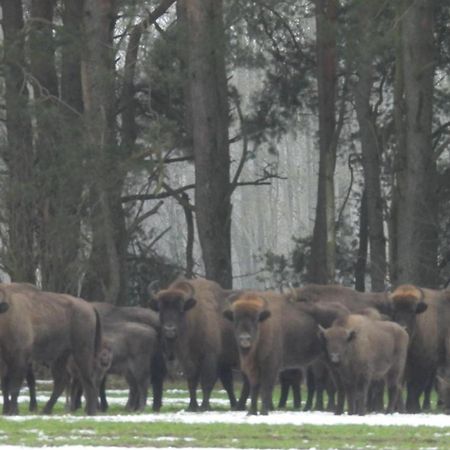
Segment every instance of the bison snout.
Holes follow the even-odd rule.
[[[175,325],[164,325],[163,328],[163,333],[165,338],[169,339],[173,339],[177,337],[177,330]]]
[[[6,312],[9,308],[9,304],[7,303],[0,303],[0,314]]]
[[[239,345],[242,349],[248,349],[250,348],[252,343],[251,339],[251,335],[247,333],[243,333],[241,334],[240,334],[238,339]]]

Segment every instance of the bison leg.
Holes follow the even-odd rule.
[[[148,387],[149,377],[147,376],[148,377],[144,377],[138,381],[137,386],[137,398],[136,411],[144,411],[144,410],[146,406],[148,394]]]
[[[419,398],[423,391],[423,381],[418,379],[414,378],[407,381],[407,387],[406,411],[409,413],[417,413],[421,411],[420,407]]]
[[[103,412],[107,411],[108,407],[108,404],[106,394],[106,381],[107,377],[105,376],[102,380],[100,384],[99,392],[100,404],[100,410]]]
[[[34,413],[37,409],[36,387],[36,383],[33,370],[31,365],[30,365],[27,372],[26,379],[29,391],[29,396],[30,400],[29,405],[29,411]]]
[[[70,383],[70,385],[69,390],[70,388],[69,397],[69,411],[73,412],[81,408],[82,387],[78,379],[77,378],[73,378]]]
[[[278,369],[274,364],[274,368],[266,368],[262,370],[263,374],[260,387],[261,391],[261,404],[262,402],[260,413],[263,415],[267,415],[270,410],[273,410],[273,406],[272,397],[274,386],[275,386],[278,374]]]
[[[355,410],[356,414],[361,415],[365,415],[366,413],[367,401],[369,385],[369,382],[365,380],[360,380],[357,384],[355,395]]]
[[[52,393],[50,397],[43,410],[43,414],[51,414],[53,408],[56,402],[59,397],[63,392],[69,380],[69,376],[66,369],[67,357],[63,357],[55,361],[52,365],[51,370],[53,378],[53,388]]]
[[[335,396],[336,392],[336,386],[334,381],[329,372],[327,379],[326,387],[326,391],[328,396],[327,411],[331,412],[336,410]]]
[[[166,375],[167,371],[164,360],[163,355],[158,351],[152,360],[151,369],[151,379],[153,398],[152,408],[154,412],[159,412],[162,406],[163,386],[164,379]]]
[[[300,374],[297,380],[298,381],[294,381],[291,386],[292,387],[293,399],[293,408],[299,410],[301,407],[301,370],[300,372],[299,370]]]
[[[5,379],[6,383],[6,387],[5,391],[8,398],[6,410],[4,406],[4,414],[13,415],[17,415],[19,412],[18,403],[18,399],[23,382],[26,376],[28,365],[27,363],[21,365],[22,359],[20,358],[13,367],[8,367],[8,373]]]
[[[221,367],[219,370],[219,378],[224,388],[227,393],[230,403],[231,409],[235,409],[236,405],[236,399],[233,386],[233,375],[231,367],[227,366],[228,367]]]
[[[258,409],[258,400],[260,387],[259,383],[250,386],[250,393],[251,401],[250,408],[248,412],[248,415],[257,415]]]
[[[97,410],[98,393],[98,389],[97,389],[93,380],[89,373],[84,373],[80,369],[80,375],[86,402],[85,410],[86,414],[91,415],[95,415]]]
[[[382,412],[384,408],[383,395],[384,397],[384,380],[377,380],[379,381],[374,381],[370,384],[368,398],[368,403],[367,407],[369,412]]]
[[[3,403],[3,412],[2,410],[3,415],[9,414],[10,405],[9,386],[9,380],[8,376],[2,376],[1,383],[2,387]]]
[[[356,396],[355,387],[352,385],[346,385],[346,388],[345,388],[348,406],[348,414],[351,415],[356,414]]]
[[[246,409],[246,403],[248,398],[250,394],[250,385],[248,379],[245,374],[242,373],[242,384],[241,393],[235,409],[238,411],[245,411]]]
[[[290,387],[292,386],[292,382],[289,371],[284,371],[279,374],[281,392],[279,401],[278,406],[279,409],[285,408],[287,404],[287,401]]]
[[[308,367],[307,370],[306,375],[307,397],[306,403],[303,410],[306,411],[310,411],[312,408],[315,390],[316,390],[315,376],[311,367]]]
[[[187,411],[192,412],[197,412],[199,407],[198,405],[197,398],[197,393],[196,393],[198,382],[198,378],[199,377],[196,376],[188,378],[187,383],[188,381],[188,388],[190,397],[190,401],[188,406]]]
[[[435,384],[436,372],[432,373],[429,378],[425,387],[424,394],[424,398],[422,406],[423,411],[429,411],[431,408],[431,393]]]

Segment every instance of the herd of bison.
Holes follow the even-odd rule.
[[[42,412],[49,414],[60,395],[66,390],[71,412],[80,407],[83,394],[86,413],[91,415],[108,407],[104,386],[108,374],[123,375],[129,387],[127,411],[141,411],[145,408],[150,385],[153,393],[153,410],[158,411],[162,404],[163,384],[168,366],[176,362],[187,382],[190,399],[188,411],[209,410],[211,390],[219,378],[227,393],[231,409],[245,410],[249,396],[248,414],[266,414],[274,408],[272,396],[275,384],[281,382],[281,396],[278,407],[284,407],[289,388],[294,389],[294,407],[300,407],[299,384],[305,374],[308,396],[305,409],[312,408],[314,394],[317,408],[323,408],[323,392],[328,394],[328,409],[336,413],[363,414],[369,411],[416,412],[430,408],[430,391],[437,389],[439,409],[450,413],[450,290],[423,289],[412,285],[401,285],[391,292],[365,293],[337,285],[309,285],[282,293],[270,291],[224,290],[217,283],[203,279],[178,279],[167,288],[149,294],[149,308],[114,306],[110,304],[89,302],[64,294],[45,292],[27,283],[0,284],[0,370],[4,414],[18,414],[18,396],[25,379],[30,390],[30,410],[36,410],[36,394],[33,366],[43,364],[50,368],[53,379],[53,391]],[[233,374],[242,373],[242,389],[237,399],[233,386]],[[197,388],[200,384],[203,401],[197,402]],[[387,404],[383,403],[385,389],[387,393]]]

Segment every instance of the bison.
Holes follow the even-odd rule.
[[[61,373],[65,370],[67,359],[72,355],[80,374],[82,384],[87,397],[86,412],[91,415],[96,413],[97,405],[97,393],[93,377],[95,360],[101,345],[101,326],[100,321],[93,307],[84,300],[67,295],[41,291],[29,284],[11,283],[13,284],[0,284],[0,304],[7,304],[8,306],[0,316],[0,354],[3,366],[2,381],[3,400],[3,414],[18,414],[18,397],[20,389],[29,369],[31,361],[42,362],[50,366],[54,379],[54,395],[59,396],[63,390]],[[46,413],[51,412],[53,398],[51,398],[44,409]]]
[[[406,381],[407,389],[406,410],[413,413],[420,411],[420,397],[433,383],[437,372],[450,374],[450,290],[442,290],[423,289],[413,285],[400,285],[389,295],[392,303],[392,315],[394,320],[406,328],[410,337],[410,342],[406,370]],[[445,408],[450,410],[450,404],[446,404]]]
[[[216,381],[219,377],[230,399],[230,405],[234,408],[237,404],[233,389],[232,374],[232,368],[239,368],[239,360],[237,348],[234,339],[231,325],[222,317],[221,312],[225,308],[227,292],[222,289],[217,283],[204,279],[187,280],[181,279],[171,284],[167,289],[161,290],[151,297],[150,306],[160,313],[161,331],[164,352],[168,360],[177,359],[187,379],[190,398],[188,411],[197,411],[199,407],[197,400],[196,390],[200,381],[203,397],[200,409],[205,411],[210,408],[209,398]]]
[[[385,380],[388,387],[389,402],[387,412],[391,413],[396,409],[401,389],[406,361],[409,340],[407,332],[400,326],[394,322],[377,320],[363,315],[352,314],[336,319],[328,330],[321,327],[319,333],[325,349],[327,357],[338,385],[338,393],[343,387],[347,397],[349,413],[363,415],[366,411],[369,388],[372,381]],[[343,408],[342,396],[339,398],[337,413],[341,413]]]
[[[166,372],[161,349],[159,333],[159,317],[155,312],[139,307],[121,307],[101,302],[93,302],[92,304],[99,313],[102,321],[104,341],[101,352],[104,356],[102,365],[97,369],[97,377],[100,377],[100,403],[102,412],[107,410],[108,404],[105,391],[107,374],[112,374],[124,376],[129,387],[129,395],[126,409],[130,411],[142,411],[146,406],[148,386],[151,382],[153,389],[153,411],[159,411],[162,401],[163,380]],[[70,410],[76,410],[80,405],[81,388],[76,380],[71,390]]]
[[[360,292],[345,286],[337,285],[321,285],[312,284],[299,288],[291,289],[290,296],[295,301],[312,304],[317,303],[326,303],[331,302],[334,304],[341,304],[351,312],[357,313],[366,308],[374,308],[386,316],[390,316],[392,309],[392,304],[388,293],[384,292]]]
[[[233,323],[234,333],[240,356],[241,368],[250,383],[251,397],[251,403],[249,414],[258,414],[258,398],[261,391],[261,414],[267,414],[272,405],[272,392],[280,370],[301,368],[309,364],[319,356],[321,350],[316,321],[297,304],[291,301],[286,296],[272,292],[259,292],[249,291],[238,294],[235,298],[230,298],[230,305],[223,313],[226,318]]]

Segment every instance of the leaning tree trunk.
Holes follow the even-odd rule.
[[[376,117],[370,103],[370,99],[373,85],[373,63],[375,56],[373,42],[376,38],[373,20],[379,7],[378,3],[371,1],[365,3],[359,7],[356,31],[358,37],[356,52],[356,71],[358,78],[354,92],[356,110],[360,133],[366,198],[367,203],[368,226],[370,249],[370,270],[372,291],[384,291],[386,274],[386,241],[384,233],[383,216],[383,204],[381,192],[381,151],[376,124]]]
[[[188,109],[191,115],[189,122],[192,127],[192,139],[194,154],[196,183],[195,198],[195,208],[199,237],[207,278],[214,280],[226,288],[232,288],[231,237],[230,165],[228,127],[228,113],[227,86],[224,51],[224,35],[221,0],[184,0],[184,6],[186,17],[187,64],[190,104]]]
[[[28,108],[29,96],[25,75],[24,36],[24,26],[22,6],[21,2],[16,0],[2,0],[2,26],[4,38],[4,65],[7,147],[3,155],[4,160],[7,166],[9,176],[6,191],[6,210],[8,225],[8,240],[6,257],[4,262],[7,271],[13,281],[20,281],[35,282],[35,260],[33,247],[34,235],[34,198],[35,188],[33,182],[33,150],[31,126],[31,121]]]
[[[336,250],[335,227],[335,205],[334,176],[336,157],[336,116],[335,107],[337,74],[336,73],[336,38],[337,0],[316,0],[316,33],[319,118],[319,147],[320,151],[317,201],[311,253],[311,259],[308,269],[308,278],[310,282],[325,284],[334,280],[335,274],[335,254]]]
[[[399,143],[404,138],[406,161],[404,192],[400,193],[404,204],[396,210],[398,215],[397,254],[398,283],[408,282],[431,287],[437,286],[437,245],[438,237],[436,181],[437,175],[432,143],[433,81],[434,74],[433,27],[433,2],[429,0],[412,1],[406,0],[400,16],[401,32],[401,58],[404,92],[404,114],[401,123],[404,127],[399,136]]]

